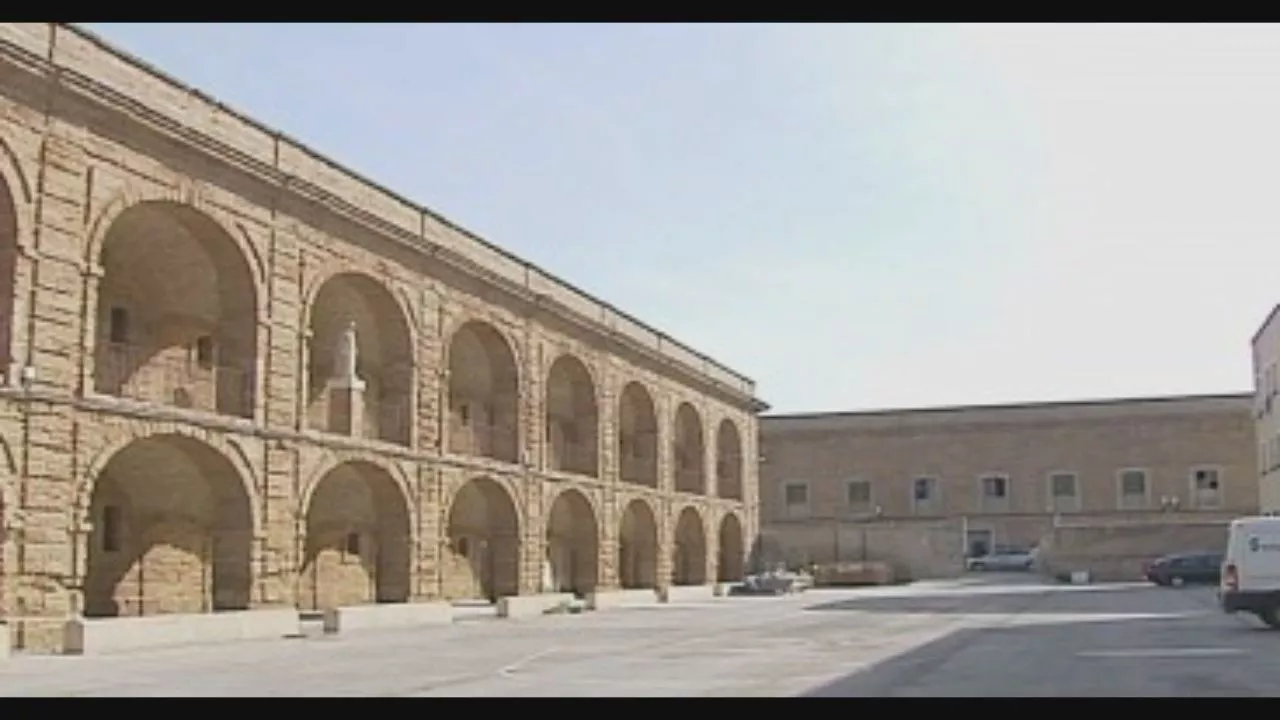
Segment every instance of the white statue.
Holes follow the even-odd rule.
[[[544,593],[556,592],[554,569],[551,557],[551,550],[549,549],[543,563],[542,574],[542,584]]]
[[[337,351],[337,358],[335,373],[339,379],[350,381],[358,379],[356,373],[358,348],[355,323],[351,322],[340,336]]]

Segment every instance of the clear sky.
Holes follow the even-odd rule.
[[[90,29],[191,84],[631,313],[757,381],[759,395],[782,412],[1242,391],[1251,388],[1249,338],[1280,297],[1280,26],[762,25],[89,24]]]

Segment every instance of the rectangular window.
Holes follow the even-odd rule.
[[[789,483],[785,489],[785,500],[788,507],[802,506],[808,504],[808,489],[807,485],[800,483]]]
[[[934,478],[920,477],[913,480],[913,500],[917,503],[927,503],[933,499],[934,491]]]
[[[1008,493],[1008,479],[1003,476],[994,476],[986,476],[981,479],[982,492],[984,499],[999,500],[1007,499]]]
[[[198,338],[195,345],[196,364],[203,369],[211,369],[214,363],[214,345],[212,336],[205,335]]]
[[[786,517],[803,517],[807,515],[809,510],[809,489],[807,484],[802,482],[789,482],[784,487],[784,513]]]
[[[859,508],[870,505],[871,501],[871,486],[869,482],[856,480],[847,482],[846,491],[846,499],[848,507]]]
[[[129,313],[125,308],[116,306],[110,309],[108,324],[109,341],[112,343],[123,344],[128,342],[129,334]]]
[[[112,553],[120,551],[122,542],[120,507],[112,505],[105,505],[102,510],[102,548],[104,552]]]
[[[1075,498],[1077,495],[1077,479],[1074,474],[1066,473],[1056,473],[1051,476],[1050,482],[1052,497],[1056,499],[1063,498]]]
[[[1121,472],[1119,482],[1121,508],[1128,509],[1144,508],[1147,504],[1147,473],[1142,470],[1126,470]]]
[[[1196,507],[1209,509],[1221,507],[1221,479],[1219,470],[1211,468],[1194,469],[1192,476],[1193,488],[1193,496]]]

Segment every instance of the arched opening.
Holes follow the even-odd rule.
[[[656,519],[647,502],[636,498],[628,504],[622,516],[619,535],[619,580],[621,587],[628,589],[657,588],[658,533]]]
[[[599,421],[595,386],[585,365],[576,357],[564,354],[554,362],[547,377],[546,437],[549,454],[548,465],[551,470],[596,477],[599,471]]]
[[[547,524],[547,555],[545,559],[543,585],[546,592],[571,592],[582,597],[596,588],[598,578],[599,528],[591,504],[583,494],[575,490],[562,491],[551,507]]]
[[[658,426],[655,406],[651,395],[640,383],[632,381],[625,386],[620,396],[618,424],[618,470],[621,481],[654,488],[658,487]]]
[[[676,585],[702,585],[707,583],[707,551],[705,530],[700,514],[693,507],[687,507],[679,514],[674,540],[672,583]]]
[[[136,440],[115,454],[94,480],[88,509],[92,529],[88,539],[84,614],[88,617],[135,616],[248,609],[250,601],[253,530],[252,504],[242,477],[226,457],[199,441],[178,435],[159,435]]]
[[[506,340],[494,327],[479,321],[472,321],[465,324],[454,333],[449,345],[449,405],[448,450],[453,453],[488,458],[513,464],[518,462],[519,397],[517,368],[514,355]]]
[[[300,579],[299,606],[306,610],[322,610],[352,605],[407,602],[411,587],[411,527],[408,500],[395,480],[382,468],[363,462],[348,462],[335,467],[318,480],[307,504],[303,560]]]
[[[484,599],[494,602],[500,597],[519,594],[520,537],[516,507],[508,492],[497,482],[488,478],[476,478],[465,484],[452,500],[448,518],[448,542],[445,553],[443,574],[444,596],[449,599]]]
[[[100,260],[103,271],[98,288],[94,381],[96,392],[143,401],[249,418],[253,417],[256,359],[256,294],[252,271],[237,244],[215,221],[194,208],[169,201],[142,202],[120,213],[105,235]]]
[[[737,516],[731,513],[725,516],[721,521],[719,533],[718,578],[719,582],[736,582],[743,579],[745,559],[745,543],[741,524]]]
[[[14,322],[14,301],[16,293],[16,268],[18,249],[18,231],[16,207],[12,193],[4,178],[0,176],[0,376],[8,376],[13,359],[12,330]]]
[[[686,402],[680,404],[675,417],[673,444],[673,460],[676,492],[706,494],[706,457],[701,419],[698,413],[691,404]]]
[[[743,457],[741,437],[737,427],[730,419],[723,419],[717,433],[717,461],[716,465],[717,477],[717,494],[724,499],[743,500]]]
[[[358,273],[343,273],[327,279],[316,294],[310,311],[308,421],[309,427],[333,433],[384,441],[406,446],[410,444],[412,420],[413,366],[414,355],[408,320],[388,288],[372,278]]]

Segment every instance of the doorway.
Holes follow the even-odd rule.
[[[980,557],[984,557],[990,554],[993,549],[993,531],[989,529],[984,529],[972,530],[967,530],[966,543],[966,557],[971,558]]]

